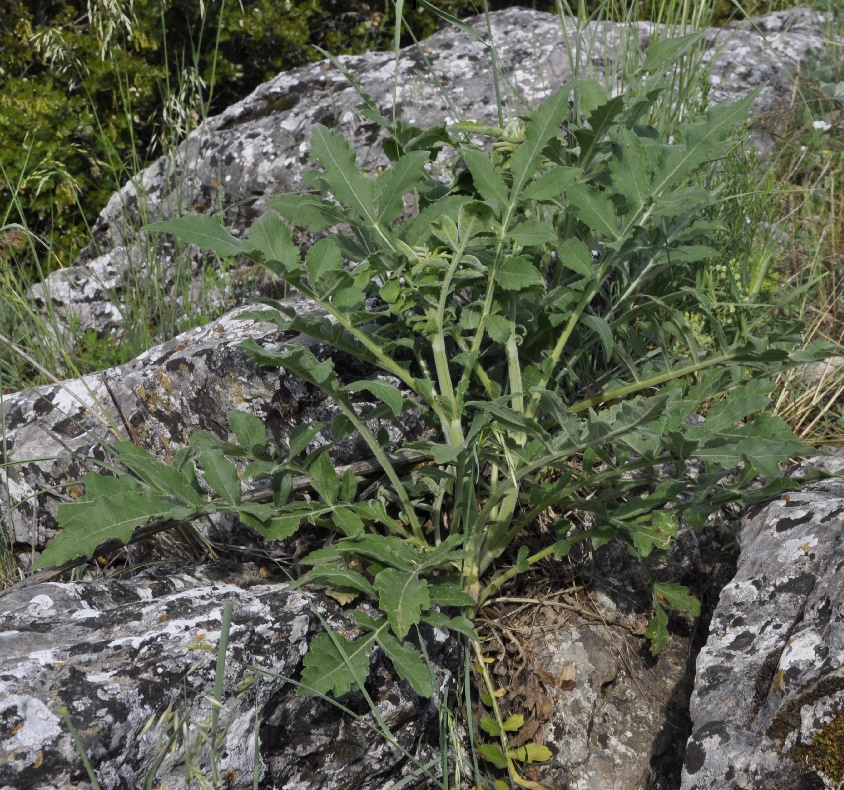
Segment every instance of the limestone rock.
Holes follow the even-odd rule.
[[[844,595],[841,582],[844,559],[844,479],[832,478],[811,484],[764,507],[743,525],[740,535],[741,552],[737,574],[721,593],[708,640],[698,657],[694,692],[690,703],[694,729],[687,747],[682,790],[708,790],[715,787],[756,788],[835,788],[843,781],[840,748],[844,725]],[[841,454],[823,460],[828,472],[844,466]]]
[[[281,369],[258,367],[237,344],[249,336],[271,351],[283,341],[306,343],[319,358],[331,354],[348,378],[363,378],[371,374],[364,366],[305,337],[283,336],[274,325],[239,318],[242,308],[153,348],[126,365],[77,379],[4,396],[2,407],[6,433],[0,482],[9,493],[0,503],[3,523],[11,526],[11,542],[28,556],[42,549],[55,533],[58,503],[69,500],[65,486],[79,480],[106,458],[103,442],[134,439],[162,459],[171,457],[196,430],[206,430],[224,438],[228,436],[227,412],[236,408],[260,416],[274,440],[284,447],[290,430],[301,422],[316,421],[327,424],[317,442],[328,443],[330,422],[338,411],[320,392]],[[352,438],[333,446],[332,455],[338,463],[353,462],[372,455],[358,439]],[[420,419],[404,415],[385,427],[396,442],[406,435],[419,436]],[[295,304],[303,314],[316,308],[311,302]],[[367,410],[375,405],[364,397],[359,406]]]
[[[193,132],[173,157],[162,157],[114,194],[94,225],[94,241],[83,252],[77,265],[57,272],[32,290],[34,298],[42,306],[50,299],[59,324],[95,330],[100,336],[121,329],[121,293],[153,275],[164,290],[172,286],[179,265],[196,278],[207,263],[198,253],[177,253],[156,235],[138,232],[145,223],[193,212],[225,211],[225,221],[240,235],[260,213],[268,196],[302,189],[312,125],[320,123],[345,133],[358,153],[359,165],[370,173],[389,164],[375,144],[382,130],[360,114],[361,99],[345,76],[326,61],[282,73]],[[524,8],[512,8],[491,14],[491,28],[503,76],[504,115],[516,115],[534,107],[574,75],[567,42],[578,53],[580,74],[604,78],[624,59],[626,47],[646,50],[650,43],[668,32],[642,23],[631,27],[610,23],[592,23],[579,29],[575,20],[566,18],[567,40],[557,16]],[[705,29],[702,58],[710,74],[709,100],[717,102],[738,98],[761,86],[753,111],[761,115],[775,110],[792,95],[792,77],[804,63],[821,59],[828,50],[822,15],[794,8],[726,29]],[[400,59],[396,100],[401,117],[422,127],[463,119],[498,124],[493,77],[487,45],[451,27],[422,41],[422,49],[405,48]],[[358,56],[344,56],[339,59],[386,115],[391,114],[395,60],[390,53],[373,52]],[[485,21],[478,16],[469,22],[485,36]]]
[[[270,790],[289,788],[381,790],[414,773],[409,756],[427,763],[438,746],[436,697],[421,700],[405,682],[397,681],[377,648],[370,657],[377,688],[370,690],[379,715],[396,739],[392,747],[378,732],[379,724],[360,693],[345,694],[341,703],[363,718],[359,721],[321,698],[296,695],[297,688],[284,678],[297,678],[309,642],[328,625],[335,630],[354,630],[353,621],[325,596],[292,592],[282,583],[268,583],[248,566],[210,565],[173,572],[150,571],[130,580],[43,585],[0,592],[0,786],[4,790],[87,790],[91,785],[59,708],[65,706],[104,790],[137,790],[160,757],[154,787],[188,787],[190,771],[210,779],[209,730],[224,602],[234,602],[218,731],[217,764],[225,790],[244,790],[253,786],[253,766],[257,766],[260,787]],[[446,634],[433,632],[426,649],[441,684],[450,683]],[[411,787],[425,787],[422,778]]]

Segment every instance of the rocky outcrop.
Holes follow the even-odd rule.
[[[102,334],[119,331],[122,324],[121,295],[130,288],[142,288],[151,276],[165,293],[172,288],[179,272],[198,281],[206,260],[196,252],[176,251],[157,236],[137,232],[145,223],[193,212],[225,212],[225,221],[240,235],[260,213],[268,196],[301,189],[312,127],[316,122],[341,131],[351,140],[363,169],[372,172],[388,164],[375,142],[383,132],[360,112],[361,98],[342,72],[325,61],[280,74],[196,130],[172,157],[162,157],[115,193],[94,225],[94,241],[83,253],[77,265],[55,273],[32,291],[39,304],[51,302],[59,333],[70,324]],[[577,74],[607,78],[633,50],[646,51],[652,41],[680,32],[603,22],[580,26],[571,18],[565,19],[565,37],[558,16],[518,7],[491,14],[491,28],[502,76],[504,116],[516,115],[533,106]],[[463,119],[498,124],[489,46],[450,27],[422,41],[422,47],[403,49],[397,76],[393,55],[379,52],[339,59],[386,116],[392,112],[394,78],[398,77],[395,99],[400,117],[421,127]],[[707,100],[718,102],[738,98],[758,87],[762,90],[753,107],[757,116],[775,110],[792,95],[792,75],[827,53],[826,33],[821,15],[795,8],[724,29],[706,29],[698,54],[710,76]],[[483,37],[487,34],[483,18],[468,20]],[[178,294],[183,310],[190,310],[191,293]],[[214,298],[225,301],[225,289]]]
[[[713,788],[839,788],[844,780],[844,593],[841,582],[844,565],[844,479],[834,478],[815,483],[768,505],[744,523],[739,536],[741,551],[736,577],[722,590],[706,644],[698,657],[691,713],[694,729],[687,745],[682,790],[709,790]],[[828,472],[844,470],[844,455],[823,459]]]
[[[419,762],[436,778],[443,753],[452,776],[457,764],[470,777],[472,761],[465,719],[459,711],[442,708],[443,699],[455,703],[455,668],[464,666],[460,646],[441,632],[427,631],[426,654],[439,690],[430,701],[417,697],[375,650],[368,691],[396,741],[417,763],[385,741],[363,695],[347,694],[338,701],[363,721],[323,700],[295,695],[298,682],[307,645],[327,624],[346,633],[354,629],[351,619],[324,595],[293,592],[280,580],[276,562],[257,566],[230,562],[188,567],[164,566],[127,579],[43,584],[0,592],[0,789],[85,790],[91,786],[60,709],[66,707],[103,788],[138,788],[161,756],[154,787],[187,787],[187,771],[210,775],[212,761],[207,739],[224,602],[234,602],[218,731],[223,735],[215,762],[227,789],[251,787],[255,769],[261,788],[385,790],[401,779],[417,790],[439,786],[432,779],[413,775]],[[643,637],[649,605],[636,564],[619,544],[610,544],[594,553],[587,551],[558,565],[555,591],[539,600],[502,598],[482,608],[478,621],[505,713],[524,715],[525,724],[512,743],[539,742],[554,754],[551,765],[521,767],[526,776],[550,788],[635,790],[677,787],[688,725],[685,706],[691,686],[688,659],[695,637],[692,617],[676,619],[670,644],[657,660],[648,655]],[[676,579],[701,584],[730,570],[731,557],[712,548],[712,531],[703,540],[687,530],[678,545]],[[455,715],[452,736],[440,726]],[[475,743],[495,741],[476,729]]]
[[[246,566],[150,571],[127,581],[112,579],[14,588],[0,595],[0,788],[86,788],[89,782],[58,709],[65,704],[104,787],[138,787],[160,754],[159,783],[181,787],[189,770],[208,770],[207,749],[199,737],[210,715],[222,603],[235,602],[220,731],[219,767],[229,787],[251,787],[256,762],[261,787],[385,788],[404,778],[414,787],[412,761],[359,722],[322,701],[293,695],[291,685],[250,670],[249,664],[296,680],[305,645],[322,626],[317,611],[334,629],[352,626],[330,599],[308,599]],[[840,582],[836,582],[844,489],[833,479],[767,506],[742,528],[742,568],[721,597],[710,640],[698,664],[691,739],[685,756],[684,787],[832,787],[844,712],[841,677]],[[555,581],[570,592],[528,604],[500,602],[481,615],[490,619],[488,653],[501,640],[499,665],[513,682],[501,704],[528,715],[524,737],[548,744],[557,764],[530,770],[530,778],[561,788],[677,788],[689,727],[686,708],[691,681],[687,659],[697,648],[695,625],[690,619],[673,622],[671,643],[657,661],[648,656],[642,632],[649,601],[636,596],[636,570],[620,546],[608,546],[577,559]],[[281,446],[291,426],[309,419],[329,423],[335,413],[320,393],[282,371],[257,367],[236,344],[249,336],[268,349],[293,338],[235,312],[153,348],[131,363],[104,373],[3,397],[2,517],[25,565],[54,535],[56,506],[79,491],[66,486],[106,459],[110,438],[135,438],[164,459],[196,429],[226,435],[229,409],[257,413]],[[174,158],[162,158],[115,195],[97,222],[94,241],[76,266],[53,275],[35,294],[52,300],[60,321],[104,334],[121,328],[120,291],[154,275],[166,290],[186,254],[137,231],[144,222],[189,212],[227,209],[226,219],[242,234],[269,195],[301,188],[311,127],[320,122],[350,136],[367,170],[386,164],[375,155],[378,128],[358,113],[359,97],[339,70],[323,62],[280,75],[196,131]],[[754,110],[765,114],[791,93],[791,71],[827,50],[819,16],[797,9],[725,31],[706,31],[701,56],[709,65],[712,101],[724,101],[763,85]],[[449,29],[402,53],[397,97],[403,118],[425,126],[447,118],[495,121],[494,92],[486,46]],[[534,105],[573,74],[557,18],[524,8],[492,15],[493,36],[507,81],[504,100],[510,114]],[[404,749],[431,767],[441,746],[461,760],[454,740],[442,745],[436,703],[417,699],[374,655],[378,710]],[[686,531],[681,538],[674,580],[715,598],[731,565],[715,531],[700,537]],[[569,20],[569,40],[590,54],[579,66],[601,74],[623,57],[624,45],[645,50],[659,33],[641,24],[628,39],[616,25],[593,25],[579,32]],[[394,59],[387,53],[340,59],[384,111],[391,107]],[[443,688],[451,687],[451,644],[432,635],[430,655]],[[221,543],[253,540],[220,520],[199,526],[206,536]],[[357,460],[367,451],[351,442],[333,448],[337,462]],[[422,430],[410,421],[383,426],[397,442]],[[342,702],[374,723],[366,704],[357,696]],[[348,376],[365,377],[371,372],[336,356]],[[188,266],[197,276],[207,261],[192,252]],[[431,79],[426,57],[450,101]],[[532,605],[530,618],[516,610]]]
[[[0,593],[0,789],[5,790],[80,790],[91,787],[79,753],[60,711],[64,706],[104,790],[137,790],[152,773],[155,787],[178,788],[211,779],[213,764],[221,777],[216,786],[230,790],[252,788],[255,774],[265,790],[356,788],[363,790],[387,788],[416,771],[414,760],[435,777],[439,762],[431,759],[439,745],[436,697],[421,700],[406,683],[394,680],[377,648],[372,654],[374,713],[360,692],[344,696],[345,711],[318,697],[297,695],[296,680],[309,642],[327,627],[347,632],[355,626],[327,597],[291,592],[283,582],[267,583],[254,566],[222,565],[171,571],[150,571],[130,580],[45,585]],[[233,607],[214,758],[210,751],[215,680],[224,604],[229,600]],[[427,650],[439,687],[451,686],[449,642],[443,633],[431,631]],[[414,787],[426,787],[423,773]]]

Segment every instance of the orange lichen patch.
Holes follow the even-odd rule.
[[[169,619],[167,614],[161,614],[159,617],[159,622],[163,622],[168,620]]]
[[[38,769],[41,765],[43,761],[43,753],[39,751],[33,764],[33,768]]]
[[[83,487],[78,485],[72,485],[65,488],[65,493],[72,499],[76,499],[83,495],[84,491]]]
[[[157,377],[163,389],[168,393],[172,392],[172,383],[170,377],[162,370],[157,371]]]

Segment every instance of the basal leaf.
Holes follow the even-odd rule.
[[[200,457],[206,483],[213,489],[216,494],[230,504],[237,505],[241,502],[241,486],[236,467],[218,450],[209,450],[202,453]]]
[[[371,227],[375,227],[377,223],[374,195],[375,182],[362,174],[355,161],[355,154],[348,142],[341,134],[333,132],[320,124],[316,124],[312,127],[311,148],[311,157],[326,170],[320,175],[327,183],[334,197],[345,207],[352,210]]]
[[[311,643],[310,648],[303,660],[304,667],[301,679],[302,684],[310,689],[299,688],[299,695],[333,693],[337,698],[359,687],[359,683],[363,683],[369,675],[369,653],[374,645],[375,636],[372,632],[349,643],[341,634],[323,634],[317,636]]]
[[[245,245],[224,228],[218,218],[208,215],[201,214],[197,215],[187,215],[177,219],[153,223],[145,226],[144,230],[170,234],[190,244],[194,244],[206,251],[211,251],[222,257],[231,257],[246,252]]]
[[[508,189],[500,173],[486,154],[472,149],[466,149],[462,153],[471,173],[475,187],[483,198],[485,200],[494,202],[497,207],[496,215],[500,218],[508,202]]]
[[[197,512],[193,508],[177,505],[142,488],[131,477],[105,478],[93,472],[88,472],[83,480],[87,494],[73,502],[59,504],[57,518],[61,531],[35,562],[34,569],[61,564],[78,557],[90,558],[99,546],[111,540],[128,543],[135,528],[143,525],[154,519],[168,519],[179,520],[187,518]],[[89,496],[88,491],[97,492],[97,496]]]
[[[405,638],[412,626],[420,622],[422,611],[430,608],[430,602],[426,580],[420,578],[416,571],[401,571],[394,568],[387,568],[375,576],[375,586],[379,593],[379,607],[387,616],[394,633],[401,639]]]
[[[388,406],[392,412],[393,417],[397,417],[401,414],[404,404],[404,398],[401,392],[391,385],[379,380],[359,380],[348,385],[344,388],[346,392],[353,393],[363,391],[368,391]]]
[[[610,199],[603,193],[589,184],[574,184],[567,190],[567,197],[576,210],[577,217],[592,230],[613,240],[617,239],[619,234],[616,211]]]
[[[558,242],[558,237],[552,228],[548,223],[537,220],[528,220],[514,227],[508,232],[507,237],[516,243],[524,247],[533,246],[541,246],[545,244],[552,244]]]
[[[227,418],[232,429],[236,436],[238,441],[245,449],[254,454],[263,450],[267,445],[267,434],[263,423],[256,415],[240,410],[233,410],[227,413]]]
[[[412,645],[407,643],[401,644],[386,629],[377,633],[376,639],[381,648],[393,664],[399,676],[410,683],[416,693],[425,698],[429,698],[433,695],[435,688],[432,670],[424,662],[418,650]]]
[[[577,179],[582,173],[581,168],[571,167],[554,166],[528,185],[521,193],[521,200],[551,200],[563,194]]]
[[[415,151],[402,157],[391,167],[380,174],[376,180],[375,189],[375,199],[378,211],[378,218],[383,227],[389,227],[404,209],[404,195],[421,181],[425,174],[424,166],[430,155],[427,151]]]
[[[528,260],[520,257],[509,257],[503,261],[495,273],[495,281],[498,286],[507,291],[519,291],[545,283],[540,271]]]
[[[247,241],[244,245],[247,249],[248,254],[260,253],[265,263],[276,261],[282,263],[287,270],[299,266],[299,250],[293,242],[288,228],[275,212],[267,211],[252,224]]]

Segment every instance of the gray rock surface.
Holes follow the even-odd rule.
[[[199,787],[197,774],[210,780],[209,729],[224,602],[234,602],[219,726],[218,767],[225,790],[253,788],[253,765],[258,765],[259,787],[269,790],[289,788],[380,790],[413,773],[407,752],[426,763],[438,746],[436,698],[421,700],[405,682],[396,682],[377,649],[370,656],[377,687],[373,694],[378,713],[406,754],[377,734],[378,723],[360,693],[344,695],[341,702],[363,718],[359,721],[320,698],[296,695],[296,686],[255,670],[296,679],[310,639],[324,630],[320,617],[334,630],[353,631],[354,625],[329,598],[289,591],[284,583],[268,583],[251,566],[210,565],[173,572],[149,571],[133,579],[42,585],[32,589],[13,589],[0,594],[0,789],[5,790],[87,790],[91,785],[59,708],[65,706],[103,789],[138,790],[160,756],[154,787]],[[445,633],[432,633],[427,650],[434,667],[448,657]],[[440,664],[438,682],[449,684],[451,672]]]
[[[225,211],[225,221],[239,234],[248,228],[269,196],[301,189],[312,125],[320,123],[343,132],[358,152],[360,166],[371,173],[388,163],[374,143],[382,131],[359,113],[360,97],[341,71],[326,61],[282,73],[195,130],[173,157],[162,157],[115,193],[94,225],[94,241],[83,253],[77,265],[53,274],[32,293],[41,306],[51,300],[60,333],[75,320],[83,331],[90,328],[102,336],[122,327],[121,298],[126,289],[142,287],[147,276],[154,276],[164,290],[171,288],[180,267],[197,280],[206,262],[198,253],[176,252],[153,234],[137,233],[143,224],[192,212]],[[606,80],[632,49],[646,50],[652,41],[679,31],[653,30],[647,23],[624,27],[614,23],[593,23],[579,29],[574,19],[565,19],[567,39],[557,16],[519,7],[491,14],[491,28],[504,79],[503,96],[505,115],[513,116],[533,107],[577,73]],[[758,116],[773,111],[791,98],[793,74],[824,57],[828,50],[822,16],[804,9],[789,10],[726,29],[706,29],[700,56],[710,74],[708,100],[718,102],[740,97],[757,87],[763,88],[753,107]],[[422,50],[406,47],[400,60],[396,100],[401,118],[423,127],[463,119],[498,123],[489,47],[450,27],[424,40]],[[387,116],[393,103],[394,58],[390,53],[373,53],[339,58]],[[475,17],[470,23],[485,36],[485,21]],[[226,301],[223,291],[211,301]],[[573,66],[566,40],[575,54]]]
[[[707,790],[717,788],[839,788],[844,780],[844,762],[841,750],[844,734],[844,481],[840,477],[814,483],[766,506],[745,522],[739,536],[741,551],[737,574],[721,593],[707,643],[698,656],[694,691],[691,701],[693,731],[687,747],[682,785],[683,790]],[[831,472],[844,468],[844,456],[839,453],[820,464]]]

